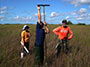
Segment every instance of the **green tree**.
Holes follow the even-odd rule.
[[[67,24],[71,25],[73,23],[70,21],[68,21]]]
[[[84,23],[79,23],[76,25],[87,25]]]

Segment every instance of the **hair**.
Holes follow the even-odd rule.
[[[26,29],[29,29],[29,26],[26,26]]]
[[[29,29],[29,26],[25,26],[27,27],[23,28],[23,30]]]
[[[43,29],[44,24],[41,20],[41,26]]]
[[[62,22],[62,23],[66,23],[67,25],[67,20],[65,18]]]

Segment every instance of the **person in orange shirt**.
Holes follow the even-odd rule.
[[[25,25],[24,24],[23,30],[21,34],[21,44],[23,47],[23,52],[21,52],[21,57],[22,59],[24,54],[28,54],[29,52],[29,40],[31,35],[30,34],[28,28],[29,30],[29,26]]]
[[[56,55],[58,56],[61,50],[61,48],[65,49],[66,54],[68,50],[68,40],[69,40],[73,37],[73,33],[70,28],[65,24],[67,24],[67,20],[64,19],[62,22],[62,26],[60,26],[54,29],[53,32],[60,37],[58,37],[59,39],[59,41],[57,45],[56,46]],[[70,36],[68,38],[68,34],[70,33]],[[65,44],[65,45],[64,46],[64,44]]]

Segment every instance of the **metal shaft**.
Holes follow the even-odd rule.
[[[43,17],[45,23],[45,6],[43,6]]]

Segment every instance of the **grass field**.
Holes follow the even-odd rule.
[[[74,34],[74,35],[73,39],[69,41],[69,48],[70,50],[68,54],[66,54],[62,52],[58,58],[55,57],[55,47],[58,41],[58,37],[54,34],[53,34],[52,30],[58,26],[60,25],[49,25],[50,31],[50,35],[49,33],[46,37],[47,49],[48,60],[47,58],[48,66],[51,67],[90,67],[90,26],[82,25],[70,25],[71,28]],[[34,63],[34,51],[35,35],[35,31],[36,25],[29,25],[31,29],[30,30],[31,36],[32,34],[30,41],[30,49],[32,53],[32,54],[27,56],[23,59],[20,59],[20,55],[21,49],[22,48],[20,44],[20,36],[22,29],[23,25],[16,24],[18,25],[0,25],[0,67],[33,67]],[[46,65],[42,66],[45,67],[45,66]]]

